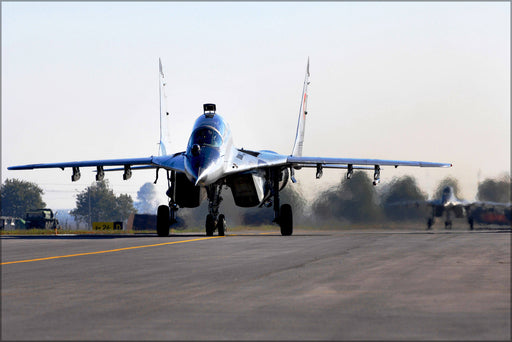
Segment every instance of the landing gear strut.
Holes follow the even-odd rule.
[[[427,230],[430,230],[433,224],[434,224],[434,220],[433,218],[429,218],[427,222]]]
[[[217,230],[220,237],[225,235],[226,222],[224,214],[218,214],[220,203],[224,199],[220,196],[223,184],[214,184],[207,187],[207,192],[209,203],[208,207],[209,213],[206,218],[205,228],[206,232],[206,236],[213,236],[214,231]]]
[[[450,212],[449,210],[446,210],[446,214],[445,229],[452,229],[452,222]]]

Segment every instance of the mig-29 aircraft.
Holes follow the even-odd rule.
[[[167,173],[169,205],[158,206],[157,217],[157,236],[168,236],[171,224],[176,223],[177,209],[198,207],[204,199],[208,200],[208,213],[205,226],[207,236],[212,236],[216,229],[221,237],[225,232],[226,223],[224,215],[219,214],[219,207],[222,200],[221,193],[225,185],[230,188],[236,205],[242,207],[274,207],[274,222],[280,225],[281,235],[288,236],[293,234],[293,222],[292,209],[289,204],[280,205],[279,193],[286,185],[290,178],[295,184],[294,172],[304,167],[316,168],[316,178],[321,178],[324,168],[347,169],[346,177],[350,179],[355,169],[374,170],[374,185],[380,182],[380,166],[452,167],[450,163],[372,159],[306,157],[302,156],[307,108],[309,77],[309,60],[308,58],[295,140],[291,154],[287,155],[265,150],[248,150],[235,147],[231,130],[225,119],[216,113],[216,104],[203,104],[204,113],[196,119],[185,152],[170,153],[166,135],[167,129],[165,123],[169,114],[161,107],[165,100],[165,83],[162,65],[159,59],[160,107],[160,143],[159,156],[136,158],[82,161],[22,165],[9,167],[8,170],[20,170],[44,168],[72,168],[71,181],[77,181],[80,177],[80,167],[96,167],[96,181],[103,180],[106,171],[124,171],[123,180],[130,179],[132,170],[139,169],[156,169],[156,183],[159,169],[164,169]],[[116,167],[112,169],[104,169],[104,167]]]
[[[466,217],[471,231],[474,227],[474,219],[473,212],[475,209],[496,208],[511,208],[511,203],[505,203],[486,201],[469,201],[458,199],[455,195],[453,187],[447,186],[443,188],[441,199],[435,199],[427,201],[424,203],[432,207],[431,217],[428,218],[427,225],[427,229],[431,229],[431,228],[435,221],[435,217],[441,217],[445,214],[445,229],[452,228],[452,215],[457,218],[461,218]]]
[[[470,230],[474,229],[475,215],[487,211],[494,211],[494,209],[506,210],[511,208],[511,203],[506,203],[487,201],[469,201],[460,199],[456,197],[453,186],[445,186],[442,190],[441,197],[436,199],[426,200],[407,200],[390,203],[387,206],[396,206],[409,207],[413,206],[417,208],[422,207],[430,207],[430,214],[427,220],[427,230],[430,230],[435,223],[435,217],[442,218],[444,215],[444,221],[445,229],[452,229],[452,218],[466,218],[469,225]],[[503,215],[504,224],[507,224],[506,214]]]

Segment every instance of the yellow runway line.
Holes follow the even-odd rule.
[[[102,251],[90,252],[75,254],[49,257],[33,259],[15,261],[7,262],[0,263],[0,265],[4,265],[31,262],[49,260],[53,259],[66,258],[80,256],[99,254],[109,253],[127,250],[161,246],[175,244],[190,242],[219,238],[219,235],[214,237],[208,237],[188,240],[176,241],[156,244],[128,247],[116,249]]]

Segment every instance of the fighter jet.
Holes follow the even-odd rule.
[[[103,180],[106,171],[123,171],[123,180],[130,179],[133,169],[156,169],[156,181],[160,169],[166,170],[168,205],[159,206],[157,212],[157,236],[168,236],[170,228],[176,221],[178,209],[198,207],[204,199],[208,201],[208,212],[205,225],[206,235],[211,237],[216,230],[221,237],[225,234],[226,224],[225,216],[218,211],[222,200],[221,193],[224,188],[230,188],[236,205],[242,207],[273,207],[274,213],[273,222],[278,223],[282,236],[290,236],[293,232],[293,220],[292,209],[289,204],[280,204],[279,192],[287,185],[288,181],[296,182],[294,175],[296,170],[309,167],[316,168],[316,179],[321,178],[324,168],[347,169],[346,177],[351,178],[354,169],[373,170],[373,185],[379,184],[380,178],[381,166],[452,167],[451,163],[373,159],[333,158],[302,156],[307,110],[308,90],[310,75],[308,58],[301,99],[296,134],[291,154],[280,154],[272,151],[235,148],[232,132],[227,122],[217,111],[215,103],[203,104],[203,112],[196,120],[185,151],[170,154],[165,121],[170,117],[164,107],[166,99],[165,90],[166,84],[161,62],[159,59],[160,123],[160,144],[159,155],[150,157],[35,164],[12,166],[8,170],[21,170],[45,168],[72,168],[71,181],[77,181],[80,177],[80,167],[96,167],[96,181]],[[110,169],[104,167],[115,167]]]
[[[440,198],[424,201],[411,200],[409,201],[399,201],[387,204],[390,206],[414,206],[416,207],[425,206],[429,207],[431,215],[427,218],[427,230],[430,230],[435,223],[435,217],[444,217],[444,221],[445,229],[452,229],[452,218],[467,218],[470,230],[474,230],[475,214],[480,216],[481,212],[497,209],[502,209],[506,210],[511,208],[511,203],[505,203],[486,201],[468,201],[459,199],[455,195],[454,188],[451,186],[444,187]]]
[[[475,209],[494,208],[510,208],[511,204],[509,203],[505,203],[486,201],[472,201],[460,200],[455,196],[453,187],[447,185],[443,190],[441,198],[427,201],[426,204],[432,207],[431,215],[427,221],[427,229],[430,229],[435,222],[435,217],[441,217],[445,214],[445,229],[452,228],[452,215],[457,218],[461,218],[466,217],[471,231],[474,227],[474,217],[473,213]]]

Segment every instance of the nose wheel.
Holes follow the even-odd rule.
[[[215,229],[215,221],[212,214],[208,214],[206,218],[206,222],[205,226],[206,230],[206,236],[213,236],[213,233]]]
[[[451,220],[447,220],[446,222],[445,220],[445,229],[452,229],[452,222]]]
[[[427,225],[427,230],[430,230],[431,229],[433,224],[434,224],[434,219],[432,218],[428,218]]]
[[[208,214],[206,218],[205,231],[206,229],[206,236],[213,236],[214,231],[217,230],[219,236],[225,236],[225,232],[226,224],[225,216],[222,214],[218,216],[217,222],[215,222],[215,218],[212,214]]]

